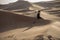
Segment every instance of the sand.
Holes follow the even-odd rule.
[[[3,11],[5,10],[0,10],[0,40],[40,40],[44,39],[45,40],[49,40],[48,36],[51,36],[51,39],[54,40],[60,40],[60,15],[59,17],[60,14],[58,12],[55,14],[49,14],[52,12],[46,11],[41,11],[41,15],[42,19],[37,20],[39,19],[37,19],[35,14],[34,11],[30,12],[32,11],[28,11],[24,12],[26,11],[20,12],[6,11],[7,10]],[[51,11],[52,11],[52,10],[51,9]]]

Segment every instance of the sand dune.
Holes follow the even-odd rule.
[[[0,11],[0,18],[1,20],[0,21],[1,25],[0,25],[0,33],[1,35],[0,35],[0,38],[1,40],[36,40],[39,39],[40,40],[40,36],[43,35],[45,38],[43,39],[48,40],[48,38],[47,37],[48,35],[51,35],[53,37],[53,39],[60,39],[60,36],[59,36],[60,34],[57,34],[58,32],[60,32],[60,31],[57,31],[60,30],[59,28],[58,30],[55,27],[52,27],[54,25],[55,21],[57,22],[57,20],[54,21],[50,20],[52,16],[48,16],[48,18],[47,19],[45,19],[46,17],[45,16],[47,16],[48,14],[47,15],[44,13],[41,15],[43,19],[37,20],[36,18],[22,15],[24,15],[16,14],[17,13],[7,12],[7,11]],[[56,26],[57,28],[59,27]],[[55,31],[55,32],[52,31]],[[50,17],[50,19],[49,18]],[[57,24],[59,24],[57,23]],[[54,16],[53,16],[54,17]],[[45,18],[44,17],[45,17]],[[56,32],[56,33],[55,32]],[[54,33],[55,33],[55,34]],[[54,35],[53,34],[54,34]]]
[[[23,9],[29,9],[30,6],[32,6],[32,4],[26,1],[18,1],[16,2],[4,5],[0,5],[0,9],[11,10]]]
[[[41,2],[33,3],[40,6],[41,6],[45,8],[56,8],[54,7],[59,8],[60,6],[60,2],[55,2],[51,1],[53,2]]]
[[[43,11],[41,11],[41,17],[42,17],[42,19],[39,19],[40,20],[36,19],[36,17],[33,17],[33,16],[35,13],[31,11],[22,11],[22,12],[20,11],[20,12],[6,11],[6,10],[3,11],[3,10],[0,10],[0,40],[43,40],[44,39],[44,40],[50,40],[50,38],[49,37],[51,37],[52,40],[60,40],[60,14],[59,14],[60,12],[59,11],[60,9],[55,9],[53,8],[54,10],[50,9],[49,10],[43,10]],[[22,16],[21,14],[23,14]],[[32,14],[31,16],[30,14]],[[28,15],[30,15],[29,17]],[[31,13],[29,14],[29,13]],[[33,14],[34,13],[34,14]],[[27,14],[28,14],[28,15]]]

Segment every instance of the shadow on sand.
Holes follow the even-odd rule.
[[[25,30],[27,30],[35,26],[42,26],[50,24],[52,22],[50,20],[46,20],[42,19],[38,20],[36,18],[25,16],[21,15],[8,12],[0,11],[0,32],[3,32],[15,29],[28,27],[29,28]],[[38,22],[35,22],[36,21]]]

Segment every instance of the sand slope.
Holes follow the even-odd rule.
[[[41,11],[41,16],[43,19],[40,19],[38,20],[36,19],[36,17],[33,17],[34,14],[33,14],[33,12],[30,11],[30,12],[27,11],[25,12],[24,10],[23,12],[12,12],[12,11],[0,11],[0,40],[42,40],[43,38],[44,40],[50,40],[48,39],[48,36],[52,36],[52,38],[51,39],[54,40],[55,39],[55,40],[60,40],[60,16],[59,16],[60,14],[58,13],[59,11],[57,12],[57,10],[53,10],[54,13],[56,13],[56,14],[51,13],[53,11],[49,9],[51,11],[45,10],[44,11]],[[31,12],[32,15],[29,14]],[[26,14],[26,13],[28,13]],[[50,13],[51,13],[51,14]],[[28,15],[27,15],[28,14]],[[29,15],[30,15],[30,16]]]

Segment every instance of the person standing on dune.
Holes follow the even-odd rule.
[[[37,12],[37,19],[42,19],[40,15],[41,13],[41,11],[39,9]]]
[[[43,21],[43,19],[40,14],[41,14],[41,10],[37,10],[39,11],[35,11],[37,20],[42,19]],[[33,23],[36,23],[36,20],[34,20]]]

